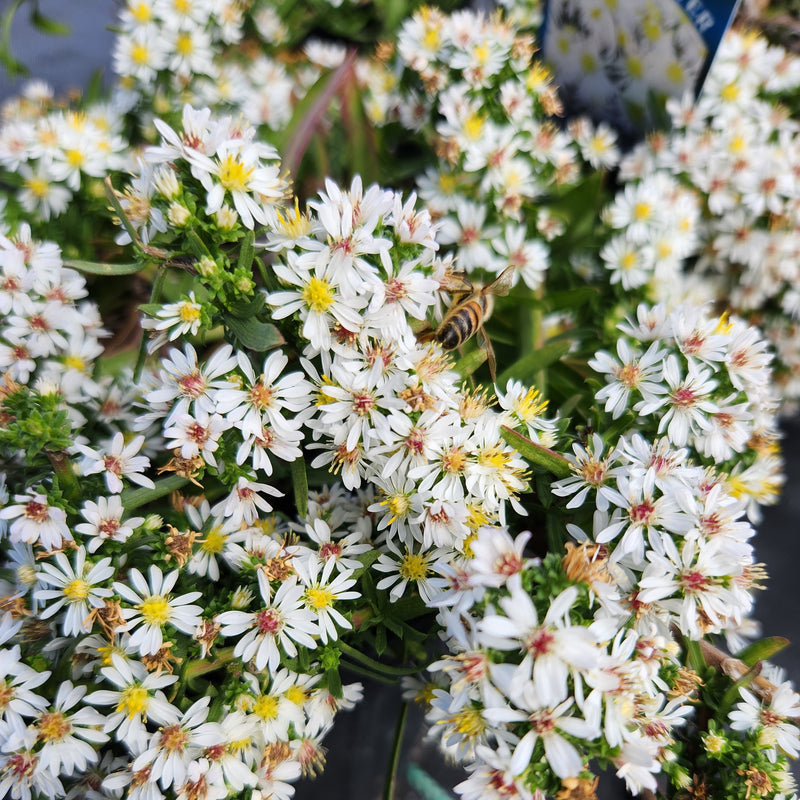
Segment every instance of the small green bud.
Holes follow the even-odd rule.
[[[149,532],[160,530],[163,526],[164,522],[162,517],[157,514],[150,514],[145,519],[142,525],[142,529]]]
[[[195,267],[200,275],[205,278],[211,278],[218,272],[219,268],[214,259],[208,256],[204,256],[195,263]]]
[[[167,213],[167,217],[169,222],[176,227],[184,227],[191,217],[191,212],[183,205],[177,202],[170,203]]]

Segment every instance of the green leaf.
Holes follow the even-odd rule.
[[[138,263],[111,264],[73,259],[66,259],[63,264],[84,273],[105,276],[126,275],[135,274],[143,269],[145,265]]]
[[[223,321],[225,325],[236,338],[241,345],[257,352],[261,352],[281,346],[286,341],[275,325],[254,319],[241,319],[231,314],[223,314]]]
[[[196,231],[190,230],[186,232],[186,240],[190,251],[199,258],[206,257],[211,257],[211,253]]]
[[[242,241],[238,261],[238,267],[249,271],[251,270],[255,254],[255,249],[254,245],[255,237],[255,231],[249,230]]]
[[[501,373],[496,382],[498,386],[503,386],[511,379],[520,380],[524,382],[531,379],[538,372],[558,360],[570,350],[572,342],[568,340],[555,340],[547,343],[536,351],[525,355]]]
[[[357,51],[353,48],[339,67],[334,71],[323,74],[307,92],[304,97],[297,105],[291,120],[287,126],[284,135],[278,138],[275,145],[282,156],[282,166],[292,177],[296,176],[298,167],[314,133],[318,128],[337,92],[349,80],[354,80],[353,66]]]
[[[299,517],[306,518],[308,511],[308,485],[305,461],[303,455],[291,462],[291,475],[296,507]]]
[[[343,692],[342,683],[338,668],[327,670],[325,674],[328,689],[333,697],[338,699],[343,696]]]
[[[156,481],[154,488],[143,487],[135,489],[127,489],[121,493],[121,501],[124,508],[130,511],[169,494],[181,488],[189,482],[188,478],[174,474]]]
[[[44,15],[35,6],[30,15],[30,23],[37,29],[49,35],[60,36],[68,36],[71,32],[71,28],[67,25],[59,21]]]
[[[386,628],[383,626],[379,626],[376,631],[375,644],[374,644],[376,653],[380,656],[386,651],[387,645],[387,639]]]
[[[538,444],[507,426],[502,426],[501,433],[504,440],[518,451],[526,460],[547,470],[559,478],[564,478],[571,474],[571,466],[569,461],[563,456],[550,449]]]
[[[736,654],[736,658],[741,661],[749,667],[754,667],[758,662],[767,660],[771,658],[776,654],[784,649],[790,644],[789,640],[783,637],[774,636],[772,637],[766,637],[758,641],[752,643]]]
[[[477,368],[487,360],[488,354],[483,348],[476,348],[457,360],[452,368],[463,378],[467,378],[473,374]]]
[[[11,40],[12,26],[15,14],[25,0],[14,0],[4,13],[0,22],[0,62],[11,77],[29,74],[28,68],[14,57],[11,46]]]
[[[229,314],[241,319],[248,319],[256,316],[265,305],[266,295],[262,292],[258,292],[251,301],[243,302],[238,303],[227,310]]]
[[[690,640],[686,637],[683,637],[687,655],[687,662],[688,666],[700,675],[704,675],[707,669],[707,664],[704,657],[700,643],[697,641]]]

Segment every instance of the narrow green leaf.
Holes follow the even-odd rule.
[[[121,501],[124,508],[130,511],[169,494],[174,491],[178,490],[189,482],[188,478],[174,474],[156,481],[154,488],[141,487],[136,489],[127,489],[122,492],[121,497]]]
[[[428,773],[423,770],[415,763],[409,763],[407,770],[407,777],[409,785],[425,800],[454,800],[454,796],[432,778]]]
[[[143,269],[145,265],[138,263],[111,264],[74,259],[68,259],[64,261],[65,265],[84,273],[96,275],[111,276],[115,276],[135,274]]]
[[[700,675],[704,674],[707,668],[707,664],[704,658],[700,644],[696,641],[690,640],[684,636],[684,643],[687,653],[687,664],[696,672]]]
[[[186,238],[190,251],[199,258],[206,257],[211,257],[211,253],[196,231],[190,230],[186,232]]]
[[[299,517],[306,518],[308,511],[308,485],[305,460],[303,456],[291,462],[291,475],[296,507]]]
[[[571,341],[565,340],[556,340],[547,343],[537,351],[525,355],[501,373],[496,382],[498,386],[503,386],[511,379],[526,381],[531,379],[536,373],[558,360],[568,352],[572,345]]]
[[[266,295],[262,292],[257,292],[253,300],[246,302],[242,302],[228,309],[228,313],[240,319],[248,319],[257,315],[265,305]]]
[[[28,68],[14,57],[11,46],[11,38],[12,26],[15,14],[25,0],[14,0],[3,14],[0,24],[0,62],[11,77],[15,77],[23,75],[29,74]]]
[[[255,249],[254,245],[255,237],[255,232],[250,229],[241,242],[240,247],[241,247],[238,260],[238,267],[251,271],[255,253]]]
[[[473,374],[487,359],[488,355],[486,351],[482,348],[478,347],[468,353],[461,358],[454,364],[453,369],[463,378],[467,378]]]
[[[375,645],[374,643],[376,653],[381,657],[386,650],[387,646],[387,640],[386,627],[381,626],[376,629]]]
[[[353,48],[338,68],[332,72],[323,74],[309,90],[296,107],[292,118],[284,134],[277,143],[277,148],[282,155],[282,165],[292,177],[296,176],[298,167],[315,131],[317,130],[333,99],[346,81],[353,79],[353,66],[357,52]]]
[[[527,460],[531,463],[542,467],[559,478],[564,478],[571,474],[571,466],[569,461],[563,456],[538,444],[507,426],[502,426],[501,435],[506,442],[513,447]]]
[[[343,692],[342,683],[338,668],[326,670],[325,675],[328,689],[333,697],[338,699],[343,696]]]
[[[237,339],[241,345],[257,352],[261,352],[281,346],[285,340],[275,325],[254,319],[241,319],[231,314],[223,314],[223,321],[225,325]]]
[[[774,636],[772,637],[767,637],[752,643],[736,654],[736,658],[741,661],[749,667],[754,667],[758,662],[767,660],[771,658],[776,654],[784,649],[790,644],[789,640],[783,637]]]
[[[757,664],[745,673],[740,679],[736,681],[725,691],[719,704],[719,713],[724,716],[729,712],[733,705],[741,699],[740,689],[748,687],[759,675],[761,671],[761,663],[757,661]]]
[[[47,17],[38,10],[35,6],[30,15],[30,21],[33,27],[49,35],[60,36],[68,36],[71,32],[71,28],[67,25],[50,17]]]

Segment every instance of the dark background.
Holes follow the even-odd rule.
[[[353,711],[340,714],[325,744],[329,748],[327,770],[314,781],[300,781],[297,786],[296,800],[325,797],[331,800],[377,800],[381,795],[401,700],[399,688],[365,682],[365,700]],[[12,26],[13,54],[29,68],[32,77],[45,79],[58,93],[85,86],[99,68],[109,75],[114,34],[108,29],[116,20],[117,5],[111,0],[39,0],[41,12],[71,26],[69,37],[50,37],[33,30],[27,20],[27,8],[23,6]],[[784,423],[787,483],[780,505],[766,509],[755,540],[757,559],[766,564],[770,579],[767,589],[759,594],[756,611],[765,636],[780,635],[800,644],[800,622],[795,591],[799,579],[798,556],[800,549],[800,424],[793,419]],[[452,793],[436,797],[430,790],[425,797],[408,783],[408,764],[417,764],[447,790],[462,779],[463,771],[445,765],[436,747],[425,742],[422,714],[412,707],[407,721],[395,800],[442,800]],[[797,646],[787,648],[773,660],[785,668],[797,687],[800,682],[800,660]],[[26,79],[11,80],[0,68],[0,102],[16,93]],[[604,800],[625,796],[614,781],[608,780],[600,792]],[[0,13],[8,8],[9,0],[0,0]]]

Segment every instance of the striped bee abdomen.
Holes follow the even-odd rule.
[[[471,337],[477,330],[483,320],[485,311],[485,297],[474,297],[453,309],[443,322],[437,334],[436,338],[443,347],[448,350],[455,349]]]

